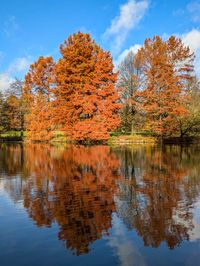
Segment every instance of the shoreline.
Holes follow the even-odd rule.
[[[60,139],[47,141],[38,141],[32,141],[26,140],[26,138],[14,136],[4,137],[0,137],[0,143],[9,143],[13,142],[26,143],[48,143],[52,144],[59,143],[64,143],[82,145],[117,145],[148,144],[161,144],[159,143],[168,144],[189,144],[200,143],[200,137],[171,137],[161,139],[154,137],[150,136],[134,135],[122,135],[118,136],[114,136],[110,137],[107,141],[103,140],[104,141],[84,141],[76,142],[76,141]]]

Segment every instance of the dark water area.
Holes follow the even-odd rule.
[[[4,266],[43,265],[53,266],[64,265],[82,265],[86,266],[105,265],[141,266],[148,265],[200,265],[200,146],[196,145],[184,146],[169,145],[157,146],[146,146],[136,145],[132,147],[87,146],[53,146],[46,144],[9,144],[1,143],[0,149],[0,265]]]

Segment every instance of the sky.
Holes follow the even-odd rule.
[[[171,35],[175,35],[181,38],[185,44],[190,46],[191,50],[195,52],[196,56],[195,63],[195,69],[198,76],[200,76],[200,0],[83,0],[28,0],[0,0],[0,91],[6,90],[15,77],[23,79],[24,75],[28,70],[30,64],[34,62],[40,55],[44,56],[51,55],[56,61],[60,56],[59,47],[68,37],[71,34],[78,31],[89,32],[94,40],[104,49],[110,51],[116,67],[120,63],[129,51],[135,52],[141,47],[144,42],[145,38],[151,38],[155,35],[159,35],[166,40]]]

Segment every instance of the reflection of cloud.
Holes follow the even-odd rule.
[[[194,228],[191,230],[190,235],[190,239],[191,241],[195,241],[200,239],[200,198],[194,205],[193,218],[193,222]]]
[[[191,230],[190,234],[189,232],[190,237],[190,241],[195,241],[200,239],[200,223],[198,223],[195,219],[193,222],[194,227],[193,230]]]
[[[139,252],[134,246],[133,240],[130,233],[125,226],[122,221],[118,218],[116,214],[114,214],[113,217],[112,224],[112,228],[113,232],[110,238],[109,239],[109,246],[113,248],[120,261],[122,266],[142,266],[146,265],[144,260],[140,253]]]
[[[129,32],[137,26],[140,21],[143,17],[147,9],[148,9],[149,3],[147,0],[138,1],[132,0],[128,0],[125,4],[120,7],[120,14],[111,21],[111,24],[109,28],[107,28],[104,34],[104,38],[108,40],[111,36],[114,40],[112,44],[112,51],[116,54],[119,52],[123,44],[126,39]]]
[[[187,221],[186,217],[185,219],[186,215],[184,215],[184,210],[179,209],[174,210],[173,218],[176,224],[178,224],[185,227],[185,228],[189,228],[187,232],[189,237],[189,241],[196,241],[200,239],[200,198],[194,205],[191,211],[192,216],[191,221],[189,218]]]
[[[0,178],[0,190],[1,194],[4,188],[2,180]]]

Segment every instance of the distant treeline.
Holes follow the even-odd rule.
[[[0,95],[0,132],[15,131],[26,132],[27,139],[34,140],[51,140],[56,132],[62,132],[71,140],[79,141],[102,140],[107,140],[111,132],[116,131],[123,134],[140,132],[162,138],[170,137],[199,135],[200,129],[200,89],[199,82],[194,72],[194,54],[182,42],[179,38],[172,36],[165,41],[157,35],[152,39],[146,39],[143,46],[136,53],[130,52],[115,70],[110,53],[104,50],[91,39],[90,35],[79,32],[70,36],[60,47],[61,56],[56,63],[52,57],[39,57],[35,63],[31,64],[28,72],[25,76],[23,81],[16,79],[7,91]]]

